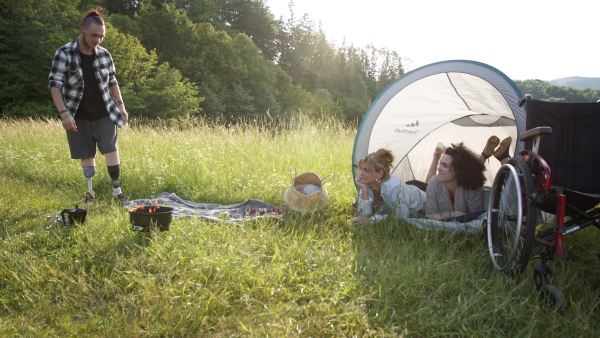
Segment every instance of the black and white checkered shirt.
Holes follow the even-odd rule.
[[[50,73],[48,77],[49,81],[48,87],[56,87],[60,89],[62,93],[65,105],[71,115],[75,116],[83,96],[84,88],[83,72],[81,65],[81,61],[78,50],[78,38],[73,41],[64,45],[57,50],[54,56]],[[95,50],[95,57],[93,66],[98,84],[111,121],[119,127],[123,126],[125,122],[117,105],[110,93],[109,87],[118,84],[115,75],[115,70],[112,58],[109,52],[102,47],[98,46]]]

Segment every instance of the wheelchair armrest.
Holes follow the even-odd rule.
[[[529,130],[520,135],[519,140],[522,141],[526,142],[540,136],[548,135],[552,134],[552,128],[548,126],[544,126],[540,127],[537,127]]]

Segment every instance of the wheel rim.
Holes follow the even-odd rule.
[[[522,191],[518,174],[513,165],[505,164],[500,169],[496,177],[492,188],[488,211],[488,238],[489,250],[494,266],[502,271],[516,268],[515,260],[518,253],[521,239],[522,227],[522,193],[517,193]]]
[[[535,182],[528,165],[521,157],[510,158],[509,163],[502,166],[495,179],[488,209],[488,218],[490,226],[488,228],[488,242],[495,267],[503,271],[518,274],[522,273],[528,263],[531,253],[535,236],[536,220],[537,209],[531,196],[535,193]]]

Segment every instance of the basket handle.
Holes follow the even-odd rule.
[[[297,176],[297,172],[295,166],[292,166],[290,170],[290,175],[292,183],[293,185],[293,182],[296,176]],[[293,173],[292,171],[293,169]]]
[[[323,184],[328,180],[333,178],[334,176],[334,174],[330,174],[326,176],[321,179],[321,183]]]

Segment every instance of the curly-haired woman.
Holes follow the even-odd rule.
[[[427,185],[427,201],[425,207],[426,218],[438,220],[459,216],[484,210],[483,205],[484,198],[483,185],[486,179],[484,173],[485,167],[479,155],[477,155],[460,143],[460,144],[446,148],[440,159],[437,169],[437,175],[433,176]]]

